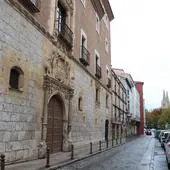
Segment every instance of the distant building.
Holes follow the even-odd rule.
[[[137,134],[141,134],[139,133],[140,125],[140,97],[139,93],[136,88],[135,85],[135,83],[132,77],[129,73],[124,72],[124,70],[122,69],[114,69],[114,71],[122,83],[125,89],[126,89],[127,99],[127,124],[126,122],[127,130],[127,136],[135,135]]]
[[[163,97],[161,103],[161,108],[166,108],[170,107],[170,103],[168,94],[167,90],[166,93],[164,89],[163,92]]]
[[[144,133],[144,105],[143,92],[143,88],[144,82],[136,81],[135,84],[137,90],[138,90],[140,98],[140,128],[138,134],[143,135]]]

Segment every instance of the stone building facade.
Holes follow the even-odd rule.
[[[140,96],[138,91],[135,85],[135,83],[132,77],[129,73],[125,73],[123,69],[114,69],[115,72],[118,77],[122,83],[125,89],[126,89],[127,99],[127,124],[126,122],[127,128],[127,136],[136,135],[141,133],[139,133],[140,125]]]
[[[43,157],[47,146],[49,147],[51,153],[56,153],[62,151],[69,151],[71,144],[80,145],[94,141],[106,140],[112,137],[112,133],[111,122],[112,118],[111,109],[111,80],[110,76],[111,70],[110,66],[111,62],[110,45],[110,22],[113,18],[113,14],[108,0],[93,1],[81,0],[76,1],[68,0],[39,0],[35,1],[29,0],[24,1],[20,0],[1,0],[0,5],[0,87],[0,152],[5,154],[7,163],[40,158]]]
[[[135,81],[135,85],[137,90],[139,94],[140,104],[140,121],[139,132],[138,130],[139,135],[144,135],[144,123],[145,113],[144,106],[145,108],[144,104],[144,101],[143,94],[144,96],[143,89],[144,82],[139,81]]]
[[[126,90],[123,84],[115,73],[113,69],[112,72],[112,108],[112,124],[113,138],[115,141],[115,143],[120,143],[125,142],[127,134],[127,108],[127,97]]]

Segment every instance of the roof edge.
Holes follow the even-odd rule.
[[[106,10],[106,12],[108,16],[110,22],[114,19],[114,15],[110,4],[109,0],[102,0],[102,2]]]

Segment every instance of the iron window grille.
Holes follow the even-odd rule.
[[[100,79],[102,75],[101,74],[101,68],[97,63],[96,65],[96,72],[95,76]]]
[[[83,46],[81,46],[81,55],[80,60],[85,66],[89,65],[89,61],[90,55],[89,51]]]

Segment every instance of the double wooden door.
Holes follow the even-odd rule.
[[[53,96],[50,101],[48,105],[48,117],[47,134],[47,145],[50,149],[50,152],[53,153],[60,152],[62,151],[63,139],[63,106],[61,101],[57,96]]]

